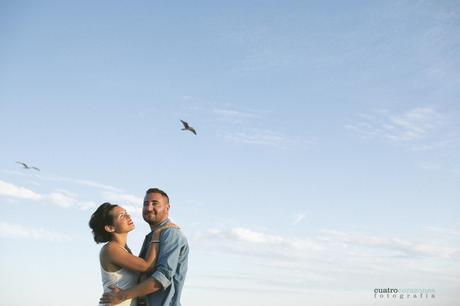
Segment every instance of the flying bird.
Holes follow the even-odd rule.
[[[188,123],[182,120],[180,120],[182,123],[184,127],[185,128],[180,129],[183,130],[188,130],[196,135],[197,134],[194,128],[190,126],[189,125]]]
[[[17,161],[16,163],[20,164],[22,165],[24,169],[33,169],[39,171],[40,171],[40,169],[36,167],[31,167],[29,166],[25,163]]]

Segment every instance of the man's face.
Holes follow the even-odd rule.
[[[143,208],[143,217],[146,222],[151,225],[159,224],[163,221],[168,218],[169,210],[169,204],[166,198],[164,198],[161,194],[157,193],[147,193],[144,199]]]

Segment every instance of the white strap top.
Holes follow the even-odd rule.
[[[109,272],[103,269],[101,265],[101,272],[103,287],[104,292],[108,292],[112,290],[108,286],[115,286],[121,289],[127,289],[132,287],[137,284],[138,276],[139,275],[137,272],[122,268],[114,272]],[[118,305],[122,306],[127,306],[131,305],[131,299],[129,299]],[[135,300],[133,300],[132,305],[135,305]]]
[[[138,277],[138,273],[123,268],[114,272],[110,272],[106,271],[101,267],[102,280],[104,292],[108,292],[112,290],[107,287],[113,285],[121,289],[125,289],[133,287],[137,282]],[[128,299],[130,300],[126,300],[120,304],[117,305],[121,306],[135,306],[135,300]]]
[[[114,272],[110,272],[106,271],[101,267],[102,282],[103,284],[104,292],[111,291],[108,287],[112,285],[116,286],[121,289],[126,289],[132,287],[136,284],[138,278],[138,274],[136,272],[128,270],[123,268],[118,270]]]

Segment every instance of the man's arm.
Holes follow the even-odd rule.
[[[156,262],[155,270],[150,278],[152,278],[157,281],[162,288],[165,289],[170,286],[173,280],[173,276],[175,275],[179,261],[180,254],[182,249],[184,245],[184,241],[181,234],[179,229],[175,228],[171,228],[163,231],[161,235],[160,249],[158,255],[157,264]]]
[[[124,300],[150,294],[159,290],[162,288],[160,284],[154,279],[150,277],[149,278],[145,280],[133,287],[129,289],[124,290],[120,291],[123,292],[124,296]]]
[[[150,294],[159,290],[163,287],[159,284],[156,280],[151,277],[140,283],[133,287],[125,290],[121,290],[116,287],[110,287],[113,291],[105,293],[100,300],[100,303],[103,304],[115,305],[120,303],[125,300],[142,296]]]

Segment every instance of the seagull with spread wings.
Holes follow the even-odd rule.
[[[19,161],[15,162],[22,165],[24,169],[33,169],[39,171],[40,171],[40,169],[36,167],[33,167],[29,166],[25,163]]]
[[[180,130],[187,130],[191,132],[196,135],[197,134],[194,128],[192,127],[186,122],[182,120],[180,120],[182,123],[184,127]]]

